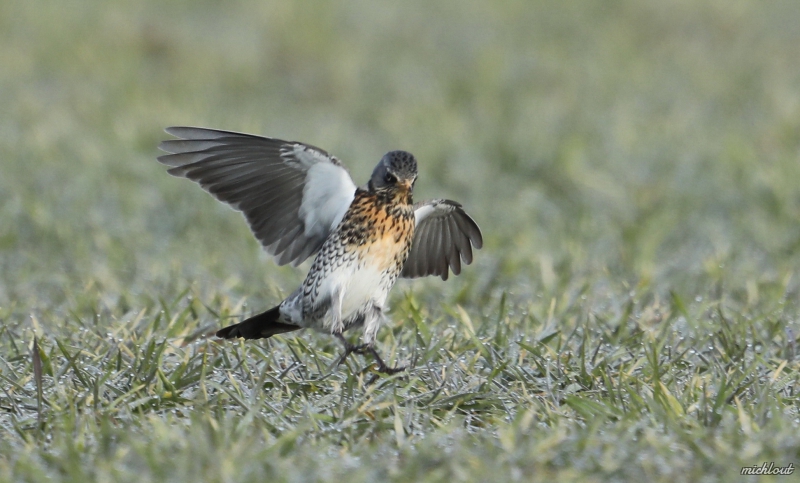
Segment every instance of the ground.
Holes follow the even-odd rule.
[[[0,10],[0,345],[0,481],[748,481],[739,474],[744,465],[800,466],[800,303],[800,62],[800,4],[794,1],[665,1],[485,2],[177,2],[76,2],[2,2]],[[358,356],[335,368],[342,347],[330,336],[301,332],[258,342],[222,342],[203,334],[281,301],[303,279],[303,268],[278,267],[261,251],[240,215],[218,203],[191,182],[170,177],[154,158],[168,125],[198,125],[300,140],[325,148],[346,162],[357,184],[365,181],[378,159],[389,149],[407,149],[419,159],[418,198],[446,197],[460,200],[483,228],[485,245],[459,278],[399,282],[390,297],[392,323],[379,333],[379,349],[394,363],[413,365],[407,373],[375,379],[369,360]]]

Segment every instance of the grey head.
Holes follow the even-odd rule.
[[[400,188],[411,191],[417,176],[417,164],[416,160],[412,154],[408,152],[399,150],[397,151],[391,151],[385,154],[375,168],[368,184],[371,191],[396,188]]]

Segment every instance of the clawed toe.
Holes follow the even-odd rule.
[[[395,374],[406,370],[406,366],[388,367],[374,348],[369,347],[369,351],[373,356],[378,364],[377,371],[389,375]]]
[[[354,353],[364,355],[368,353],[372,355],[376,362],[377,366],[376,371],[385,374],[390,375],[405,371],[408,366],[401,366],[391,367],[387,366],[376,350],[370,344],[352,345],[340,334],[336,334],[336,337],[344,344],[344,352],[337,365],[342,364],[351,353]]]
[[[362,354],[366,353],[367,349],[367,345],[351,345],[349,344],[345,346],[345,351],[342,355],[337,365],[342,364],[351,353]]]
[[[407,366],[403,366],[389,367],[384,364],[379,363],[378,365],[377,372],[386,373],[384,374],[391,375],[396,374],[405,371],[407,368]]]
[[[341,341],[344,346],[344,352],[338,361],[337,365],[341,365],[351,353],[362,354],[366,353],[369,348],[367,344],[355,345],[351,344],[340,334],[336,334],[336,337]]]

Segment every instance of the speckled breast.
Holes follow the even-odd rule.
[[[414,232],[415,223],[413,209],[410,203],[410,196],[398,192],[392,197],[362,191],[358,192],[342,224],[340,233],[345,245],[354,249],[362,263],[370,264],[382,273],[400,271],[409,253]]]

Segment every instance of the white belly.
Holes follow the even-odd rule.
[[[383,306],[388,293],[384,278],[377,266],[364,264],[360,266],[353,264],[339,267],[331,273],[321,282],[317,299],[324,302],[331,310],[336,305],[331,302],[338,295],[341,299],[341,316],[339,320],[339,325],[344,323],[367,307],[374,305]],[[303,326],[328,331],[334,329],[335,316],[330,309],[321,319],[313,320],[305,320]],[[339,330],[345,329],[340,326]]]
[[[363,267],[350,277],[344,287],[344,296],[342,302],[342,318],[345,320],[354,315],[366,305],[374,303],[382,307],[387,295],[383,287],[383,278],[381,273],[377,268],[371,267]]]

